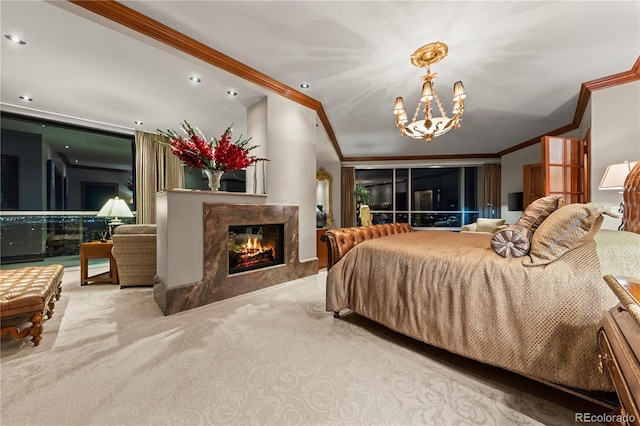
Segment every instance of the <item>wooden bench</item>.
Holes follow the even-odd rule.
[[[1,326],[0,337],[9,334],[14,338],[22,338],[31,335],[34,346],[38,345],[42,337],[42,321],[45,315],[50,319],[53,313],[55,301],[59,300],[61,293],[61,285],[64,269],[62,265],[50,265],[46,266],[33,266],[0,271],[0,319],[3,323],[7,319],[30,315],[32,325],[21,330],[16,326]]]

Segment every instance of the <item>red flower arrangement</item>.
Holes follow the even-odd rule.
[[[190,167],[208,170],[219,170],[226,171],[241,170],[259,161],[267,161],[267,159],[250,156],[249,151],[259,146],[258,145],[247,147],[251,138],[242,140],[242,136],[236,141],[232,143],[232,125],[228,127],[219,139],[214,138],[210,144],[198,128],[193,128],[186,120],[179,125],[187,137],[180,136],[174,130],[158,131],[161,135],[170,139],[169,143],[156,140],[156,143],[170,147],[172,153]]]

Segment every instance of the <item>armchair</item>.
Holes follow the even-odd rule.
[[[148,224],[140,225],[134,224],[132,225],[121,225],[116,228],[112,238],[113,243],[112,254],[116,261],[118,272],[120,287],[141,286],[153,286],[156,274],[157,250],[156,242],[157,234],[157,225],[153,224]]]
[[[483,233],[494,234],[499,231],[508,227],[509,225],[505,223],[505,219],[500,219],[478,218],[477,222],[470,224],[461,226],[461,232],[468,232]]]

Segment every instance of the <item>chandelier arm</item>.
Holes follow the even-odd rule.
[[[443,118],[448,119],[448,117],[445,111],[437,93],[435,89],[435,87],[433,91],[434,97],[435,99],[441,114]]]
[[[417,119],[419,112],[420,112],[421,102],[419,102],[416,109],[412,119],[411,123],[414,123]]]

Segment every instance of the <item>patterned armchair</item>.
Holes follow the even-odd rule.
[[[116,228],[112,238],[113,243],[112,254],[116,261],[118,272],[120,287],[141,286],[153,286],[156,274],[157,250],[156,242],[157,230],[157,225],[153,224],[133,224],[131,225],[121,225]]]

